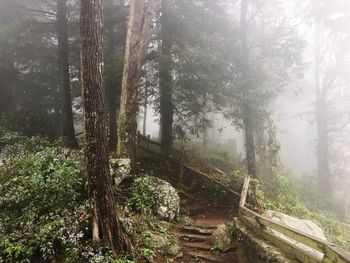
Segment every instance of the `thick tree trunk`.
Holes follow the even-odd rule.
[[[329,161],[329,149],[328,142],[329,144],[328,131],[328,118],[327,109],[328,107],[326,99],[326,89],[321,89],[320,76],[320,32],[320,24],[316,19],[315,26],[315,63],[314,67],[315,81],[316,103],[316,114],[317,136],[317,169],[319,189],[321,193],[330,193],[332,188],[331,183]]]
[[[160,64],[159,80],[160,90],[160,128],[162,153],[165,157],[169,155],[172,144],[172,132],[173,122],[174,106],[172,100],[172,83],[171,68],[172,62],[171,49],[172,43],[171,36],[171,32],[169,29],[169,0],[162,0],[161,13],[162,11],[161,22],[161,35],[162,43],[161,47]]]
[[[240,21],[241,31],[241,71],[244,85],[242,85],[241,98],[242,102],[241,103],[243,123],[244,127],[245,135],[246,159],[248,172],[251,176],[256,177],[256,157],[254,129],[253,114],[248,99],[250,94],[249,79],[249,56],[247,36],[247,22],[248,4],[248,0],[241,0],[241,17]]]
[[[137,106],[139,76],[146,52],[150,41],[153,24],[153,19],[155,12],[158,8],[160,0],[149,0],[147,5],[144,0],[132,0],[128,28],[125,53],[121,100],[119,119],[119,127],[118,132],[119,136],[118,141],[118,150],[117,152],[120,157],[125,157],[130,159],[132,168],[135,169],[136,155],[136,140],[138,104]]]
[[[59,76],[60,91],[61,97],[61,134],[62,140],[65,146],[72,147],[77,147],[77,142],[75,136],[72,107],[72,102],[70,86],[70,80],[68,50],[69,46],[68,39],[67,10],[67,0],[57,0],[57,21],[58,43]]]
[[[81,0],[81,18],[80,22],[81,42],[81,78],[83,97],[85,128],[85,149],[88,180],[89,195],[93,218],[92,217],[93,225],[94,241],[98,242],[100,235],[111,248],[115,258],[119,252],[126,252],[132,250],[132,246],[122,227],[121,223],[116,215],[116,210],[112,187],[112,180],[109,172],[107,138],[107,116],[105,106],[105,100],[103,84],[103,26],[101,0],[91,1]]]

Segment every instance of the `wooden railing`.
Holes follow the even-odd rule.
[[[267,240],[274,244],[277,247],[283,250],[288,254],[295,257],[299,261],[304,263],[315,262],[328,263],[332,262],[337,263],[350,263],[350,254],[341,248],[324,240],[318,238],[307,234],[280,223],[274,221],[253,211],[245,206],[247,196],[249,187],[250,177],[246,177],[244,181],[241,197],[239,211],[239,219],[250,229],[257,234],[262,236]]]
[[[221,183],[195,168],[188,165],[184,159],[184,151],[173,149],[171,154],[173,159],[179,163],[182,169],[185,168],[198,175],[209,180],[232,194],[240,199],[239,206],[239,219],[250,229],[258,235],[260,235],[288,254],[295,257],[299,261],[305,263],[332,263],[350,263],[350,254],[341,248],[324,240],[318,238],[307,234],[280,223],[274,221],[246,207],[246,201],[249,189],[250,177],[246,177],[243,184],[242,192],[238,193],[229,188]],[[138,133],[138,149],[152,155],[163,157],[160,143],[151,140],[149,136],[144,136]]]
[[[144,152],[155,155],[159,157],[163,156],[162,155],[161,143],[151,140],[150,136],[146,136],[142,135],[138,130],[137,137],[137,142],[138,150],[144,151]]]
[[[193,173],[205,180],[209,181],[213,184],[219,187],[231,195],[236,196],[239,200],[240,196],[240,193],[238,193],[232,189],[228,187],[219,181],[213,178],[201,171],[187,163],[185,158],[186,156],[185,151],[183,146],[180,150],[172,148],[168,158],[175,162],[179,165],[180,171],[179,179],[182,180],[183,178],[184,169]],[[138,132],[137,135],[138,152],[139,156],[143,156],[141,152],[158,157],[163,158],[165,157],[162,154],[161,143],[151,140],[150,136],[145,136]],[[218,169],[211,166],[207,166],[212,170],[217,170],[223,173],[222,171]]]

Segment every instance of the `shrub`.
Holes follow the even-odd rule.
[[[0,256],[10,262],[28,262],[34,257],[40,257],[46,260],[51,260],[59,253],[74,254],[73,251],[85,234],[88,226],[80,221],[80,217],[86,210],[86,199],[84,187],[84,173],[82,155],[78,150],[72,152],[62,149],[46,148],[45,150],[35,153],[31,153],[22,158],[17,158],[0,167],[0,208],[2,212],[0,216]]]
[[[28,153],[33,153],[41,151],[50,146],[50,143],[46,140],[40,137],[31,137],[29,138],[20,134],[6,129],[0,126],[0,158],[6,161],[9,159],[18,158]]]

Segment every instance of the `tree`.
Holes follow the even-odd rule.
[[[249,81],[250,76],[249,69],[249,54],[247,38],[247,26],[248,4],[248,0],[241,0],[241,17],[240,21],[241,45],[241,74],[243,79],[243,83],[241,86],[241,105],[243,124],[244,129],[245,133],[245,142],[246,154],[247,168],[248,172],[251,176],[256,177],[256,160],[255,145],[254,130],[251,106],[249,100],[247,100],[251,89]]]
[[[130,158],[132,168],[135,169],[136,153],[136,141],[137,123],[138,101],[138,89],[139,79],[146,52],[149,45],[152,33],[153,21],[155,13],[158,9],[161,0],[149,0],[147,3],[143,0],[132,0],[127,34],[124,64],[120,110],[119,119],[119,127],[118,132],[119,136],[118,141],[118,147],[117,154],[122,157]]]
[[[59,72],[59,79],[61,99],[61,127],[62,129],[61,134],[63,142],[66,146],[71,147],[77,147],[77,142],[75,136],[74,126],[73,119],[72,102],[70,86],[69,58],[68,48],[69,49],[68,35],[67,12],[67,0],[57,0],[57,14],[58,50]]]
[[[118,1],[117,5],[114,0],[108,0],[104,1],[105,25],[105,41],[106,45],[105,52],[105,78],[106,98],[108,103],[109,119],[109,150],[115,152],[117,149],[117,114],[119,109],[123,66],[123,58],[125,47],[127,24],[127,9],[124,0]]]
[[[10,45],[11,40],[9,38],[8,34],[1,33],[0,37],[1,39],[0,46],[1,50],[0,55],[0,95],[1,93],[0,102],[0,117],[3,117],[4,113],[8,110],[12,97],[12,86],[16,79],[16,70],[14,66],[14,52]],[[0,4],[0,28],[10,27],[11,21],[18,18],[16,16],[16,12],[11,8],[10,1],[6,0]],[[1,30],[6,33],[6,28],[5,30]]]
[[[173,78],[171,74],[172,66],[172,38],[171,25],[168,23],[172,20],[169,19],[170,13],[170,0],[162,0],[161,5],[161,16],[160,20],[161,28],[161,45],[160,52],[159,75],[160,104],[160,136],[162,149],[162,153],[164,156],[168,156],[172,145],[173,127],[173,122],[174,106],[172,101],[173,89]]]
[[[88,182],[88,189],[93,221],[93,240],[95,244],[100,243],[100,235],[104,240],[110,246],[114,257],[120,252],[126,252],[132,250],[132,246],[116,214],[115,202],[112,187],[112,179],[109,171],[107,137],[107,118],[103,85],[103,23],[101,1],[89,1],[81,0],[81,18],[80,22],[81,42],[81,82],[83,94],[84,115],[85,125],[85,148]]]
[[[348,47],[348,43],[350,36],[347,30],[350,20],[350,14],[348,11],[349,5],[347,1],[339,0],[335,4],[324,1],[312,1],[314,29],[314,62],[315,104],[315,116],[317,132],[317,140],[316,144],[317,154],[317,171],[319,188],[320,192],[330,194],[332,191],[332,185],[335,180],[335,174],[331,170],[333,164],[330,157],[341,148],[340,144],[335,141],[346,141],[339,138],[339,133],[349,125],[350,121],[349,108],[345,92],[347,77],[349,73],[347,69],[349,64],[348,56],[350,52]]]
[[[314,64],[314,77],[315,83],[316,105],[316,114],[317,136],[317,170],[319,181],[319,187],[322,192],[329,192],[330,186],[330,177],[329,154],[329,146],[327,116],[327,112],[326,89],[322,89],[320,79],[321,60],[320,56],[321,50],[321,27],[321,22],[316,15],[315,22],[315,46],[314,55],[315,59]],[[315,8],[319,10],[319,1],[315,1]]]

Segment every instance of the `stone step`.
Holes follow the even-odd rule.
[[[200,241],[206,241],[210,238],[206,235],[199,234],[183,233],[175,233],[176,236],[184,240],[189,241],[195,241],[193,242]]]
[[[185,226],[181,228],[183,229],[183,230],[190,233],[197,234],[210,235],[215,231],[212,229],[199,227]]]
[[[192,207],[194,208],[189,208],[181,212],[181,213],[186,215],[189,216],[195,216],[203,213],[203,210],[206,208],[202,207]]]
[[[198,250],[210,251],[212,247],[208,244],[199,242],[185,242],[181,244],[183,245],[182,246],[193,249]]]
[[[217,262],[221,259],[220,258],[215,256],[208,252],[201,252],[197,251],[199,252],[188,252],[188,255],[196,259],[199,259],[211,262]]]
[[[204,229],[213,230],[217,229],[217,226],[219,225],[215,224],[194,224],[191,226],[198,228]]]

